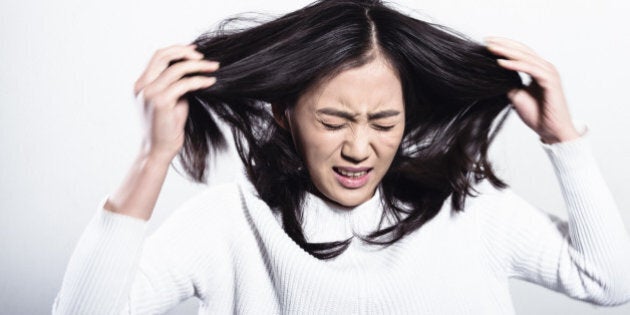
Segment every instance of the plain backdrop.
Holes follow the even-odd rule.
[[[0,145],[0,314],[47,314],[60,286],[67,262],[82,230],[96,210],[97,202],[120,184],[139,146],[141,133],[140,115],[132,96],[133,83],[155,50],[173,44],[186,44],[224,18],[240,12],[257,12],[277,15],[300,8],[311,1],[225,1],[191,0],[168,1],[2,0],[0,7]],[[630,226],[630,196],[627,186],[629,181],[630,136],[626,128],[630,118],[628,95],[630,60],[630,23],[627,16],[630,6],[627,1],[577,0],[568,1],[428,0],[421,1],[401,0],[394,3],[400,10],[416,17],[449,26],[479,41],[488,35],[503,36],[523,42],[557,67],[573,117],[588,123],[593,148],[601,170],[622,212],[626,227]],[[499,173],[519,193],[533,204],[563,218],[566,212],[557,182],[549,161],[536,137],[513,112],[504,129],[491,148],[491,156]],[[630,314],[630,304],[615,308],[596,307],[535,285],[510,279],[515,308],[519,314]],[[150,223],[152,232],[177,206],[206,187],[190,182],[172,167]],[[210,183],[233,180],[240,168],[232,151],[215,160],[220,167],[213,167]],[[197,301],[192,298],[168,314],[196,314]]]

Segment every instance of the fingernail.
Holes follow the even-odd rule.
[[[510,89],[512,90],[508,91],[507,96],[511,98],[515,96],[514,95],[519,91],[516,89]]]

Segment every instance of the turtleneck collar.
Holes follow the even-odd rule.
[[[304,234],[308,242],[324,242],[339,241],[347,239],[355,235],[366,235],[376,230],[383,211],[379,189],[376,189],[375,194],[368,200],[361,204],[351,208],[344,207],[311,193],[306,194],[303,210],[304,221],[303,226]]]

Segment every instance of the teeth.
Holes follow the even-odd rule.
[[[359,177],[364,175],[368,172],[367,171],[355,172],[351,172],[340,169],[339,170],[339,171],[342,175],[350,177]]]

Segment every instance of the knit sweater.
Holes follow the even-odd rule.
[[[209,187],[183,204],[152,235],[147,235],[147,221],[103,209],[107,196],[103,198],[82,235],[68,265],[61,288],[53,304],[53,314],[148,314],[163,313],[184,300],[194,296],[200,300],[199,314],[514,314],[508,286],[508,278],[522,279],[565,294],[573,298],[600,305],[617,305],[630,301],[630,240],[612,196],[596,164],[586,130],[579,139],[552,144],[540,143],[550,160],[561,188],[569,218],[564,221],[530,204],[510,189],[496,189],[486,181],[476,185],[477,197],[467,197],[464,212],[453,211],[448,197],[435,218],[391,246],[382,248],[364,244],[356,236],[344,254],[330,260],[318,260],[299,247],[283,230],[281,222],[247,181]],[[312,194],[306,195],[304,231],[308,242],[343,240],[356,235],[365,235],[377,228],[383,210],[378,191],[370,200],[350,210],[340,208]]]

